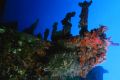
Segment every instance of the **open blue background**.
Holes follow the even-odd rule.
[[[73,35],[77,35],[79,33],[78,24],[79,20],[79,16],[81,9],[78,5],[78,2],[83,1],[85,0],[7,0],[2,21],[5,22],[14,21],[18,21],[18,26],[19,31],[21,31],[26,28],[30,26],[36,19],[39,19],[39,23],[38,26],[35,31],[34,34],[36,34],[39,32],[43,33],[46,28],[49,28],[51,32],[52,28],[52,26],[55,21],[58,21],[59,23],[58,30],[62,29],[61,21],[64,17],[67,12],[75,11],[76,12],[76,16],[73,18],[72,19],[73,26],[71,31]],[[120,42],[120,4],[120,0],[93,0],[93,4],[90,6],[89,15],[89,30],[97,27],[100,25],[104,25],[108,26],[108,28],[107,35],[112,37],[112,41],[116,42]],[[120,51],[119,53],[120,47],[118,46],[110,46],[107,53],[107,60],[103,63],[99,65],[101,65],[106,69],[110,72],[104,75],[104,80],[120,80]]]

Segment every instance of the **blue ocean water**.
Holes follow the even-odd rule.
[[[26,28],[30,26],[36,19],[39,19],[39,23],[34,33],[35,34],[40,33],[38,32],[44,33],[45,28],[49,28],[51,32],[52,28],[52,26],[55,21],[58,21],[59,24],[58,29],[62,29],[61,21],[64,17],[67,12],[75,11],[76,12],[76,16],[72,19],[73,26],[71,31],[73,35],[77,35],[79,32],[78,24],[79,20],[79,16],[81,9],[78,5],[78,2],[83,1],[85,0],[59,0],[61,1],[55,0],[6,0],[5,10],[4,11],[4,15],[1,21],[5,22],[14,21],[18,21],[19,31],[21,31]],[[112,41],[120,43],[120,36],[119,38],[120,33],[119,29],[120,21],[119,23],[120,15],[120,0],[93,0],[93,4],[90,6],[89,13],[89,30],[97,27],[100,25],[104,25],[108,26],[107,36],[110,37],[108,36],[112,37]],[[119,53],[120,47],[118,46],[110,46],[107,53],[107,59],[104,63],[100,64],[105,69],[110,72],[108,73],[107,73],[103,76],[101,76],[101,78],[103,77],[103,80],[118,80],[120,79],[119,77],[120,67],[119,58],[120,54]],[[102,79],[98,78],[94,80],[102,80]]]

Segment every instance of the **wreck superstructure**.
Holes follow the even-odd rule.
[[[76,36],[72,36],[71,31],[72,24],[71,22],[71,18],[75,16],[75,12],[69,12],[61,22],[63,26],[63,30],[57,31],[57,27],[58,23],[56,21],[53,25],[53,29],[52,32],[51,41],[47,39],[49,34],[49,29],[46,29],[44,33],[44,37],[42,37],[40,32],[37,36],[33,36],[33,32],[39,20],[36,20],[33,24],[30,29],[23,30],[25,31],[23,32],[17,32],[16,27],[12,28],[10,26],[6,27],[3,25],[0,26],[0,45],[1,49],[0,60],[0,66],[1,70],[0,72],[1,78],[5,80],[8,79],[14,79],[23,80],[21,79],[28,80],[36,80],[38,79],[49,80],[53,78],[56,80],[59,80],[56,78],[60,78],[60,80],[65,80],[66,77],[80,76],[85,78],[87,73],[95,66],[105,60],[108,45],[109,41],[106,36],[105,34],[106,28],[106,26],[100,26],[99,28],[89,31],[87,30],[88,24],[88,9],[92,2],[92,1],[88,2],[84,1],[83,3],[79,3],[79,6],[83,7],[82,8],[82,13],[81,11],[80,18],[79,27],[81,27],[80,32],[80,34]]]

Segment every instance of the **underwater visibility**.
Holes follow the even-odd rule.
[[[62,26],[62,30],[58,30],[58,22],[54,22],[51,34],[51,38],[49,41],[48,36],[50,35],[50,31],[48,28],[44,31],[44,35],[43,37],[41,32],[34,36],[34,32],[39,22],[39,19],[36,19],[36,20],[30,27],[25,29],[21,32],[17,30],[18,26],[17,27],[17,22],[3,23],[0,24],[0,80],[103,80],[103,75],[104,73],[108,73],[109,72],[102,67],[103,66],[98,66],[98,64],[102,63],[106,58],[107,51],[110,44],[115,45],[120,45],[117,43],[113,43],[110,39],[110,37],[107,37],[106,34],[107,26],[101,25],[97,28],[95,28],[89,31],[88,28],[88,18],[89,8],[92,4],[93,0],[87,1],[86,0],[77,4],[82,9],[80,14],[79,17],[80,19],[78,25],[79,30],[79,34],[74,36],[71,34],[71,30],[73,26],[71,22],[72,18],[76,16],[76,12],[68,12],[65,16],[61,21]]]

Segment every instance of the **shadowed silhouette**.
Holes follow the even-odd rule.
[[[0,21],[2,19],[4,12],[4,11],[6,0],[0,0]]]
[[[28,28],[23,31],[26,33],[34,35],[33,34],[33,33],[39,22],[39,19],[35,19],[37,20]]]
[[[107,69],[106,71],[102,66],[97,66],[94,68],[87,74],[86,79],[87,80],[103,80],[103,75],[104,73],[108,73]]]

